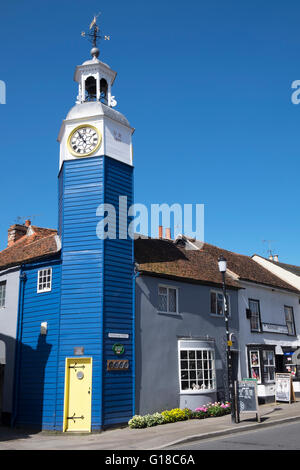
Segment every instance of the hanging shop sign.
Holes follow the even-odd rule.
[[[113,351],[116,355],[120,355],[124,354],[125,350],[124,345],[120,343],[115,343],[112,348]]]
[[[237,382],[237,391],[238,409],[239,413],[255,413],[257,421],[260,422],[260,416],[258,403],[257,384],[256,379],[246,379]]]
[[[295,400],[295,396],[293,387],[292,376],[290,373],[276,373],[275,376],[275,401],[281,401],[290,403]]]

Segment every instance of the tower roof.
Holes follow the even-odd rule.
[[[116,110],[98,101],[91,102],[85,102],[77,104],[71,108],[66,117],[67,120],[76,119],[80,119],[84,118],[97,116],[102,115],[110,118],[121,123],[122,124],[128,127],[131,127],[129,122],[123,114]]]

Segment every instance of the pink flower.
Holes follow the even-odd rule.
[[[203,406],[202,407],[196,408],[195,411],[198,412],[207,412],[207,408]]]

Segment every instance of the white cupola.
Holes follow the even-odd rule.
[[[65,160],[85,158],[104,155],[132,165],[132,135],[134,131],[125,116],[114,109],[117,103],[111,91],[117,73],[111,69],[109,65],[99,60],[99,50],[96,45],[99,29],[95,22],[93,26],[93,33],[89,33],[93,38],[93,47],[91,51],[92,58],[77,66],[75,70],[74,79],[78,84],[78,93],[75,106],[69,111],[61,126],[58,138],[60,145],[60,169]]]
[[[114,98],[111,94],[111,88],[114,82],[117,73],[111,69],[108,65],[98,60],[98,48],[93,48],[91,51],[93,58],[76,67],[74,79],[78,84],[78,94],[76,104],[80,103],[94,101],[99,101],[108,106],[113,107],[117,104]]]

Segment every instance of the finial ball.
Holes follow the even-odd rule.
[[[97,47],[93,47],[90,52],[92,56],[93,57],[99,58],[98,57],[100,52],[98,48]]]

